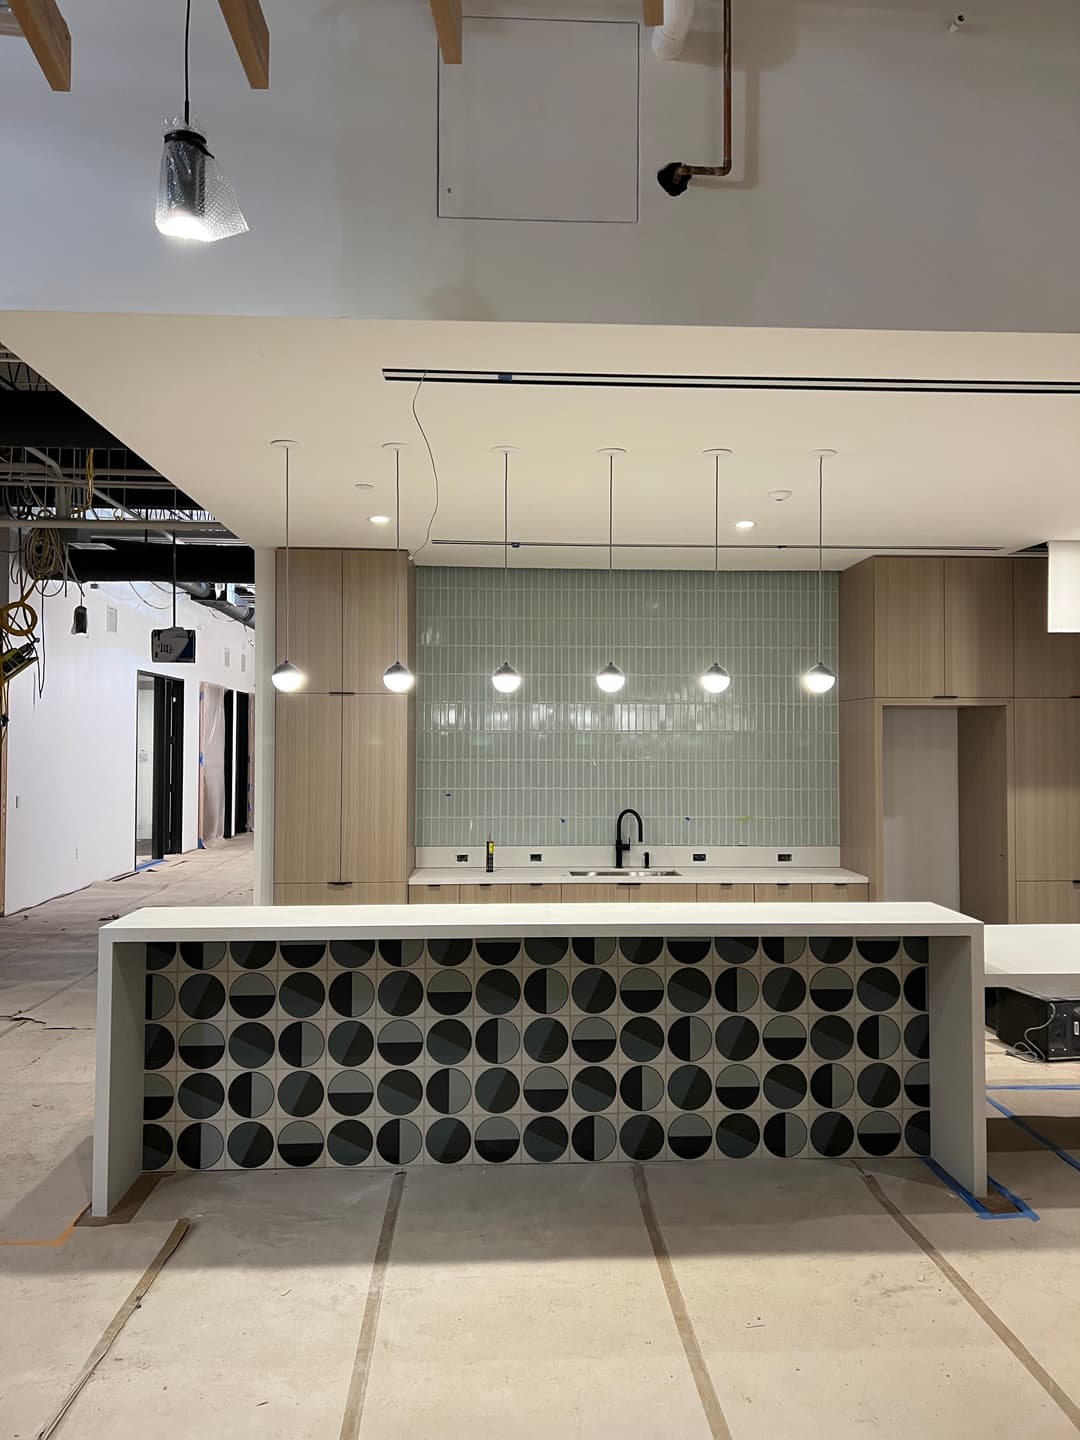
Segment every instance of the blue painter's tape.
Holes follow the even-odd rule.
[[[1063,1084],[1001,1084],[989,1085],[985,1088],[989,1091],[1080,1091],[1080,1083],[1065,1083]]]
[[[1016,1207],[1013,1212],[996,1212],[989,1209],[935,1161],[926,1157],[921,1157],[925,1165],[951,1190],[955,1192],[980,1220],[1007,1220],[1026,1219],[1037,1223],[1039,1216],[1024,1201],[1001,1185],[991,1177],[987,1176],[989,1186]]]
[[[1080,1161],[1055,1145],[1048,1139],[1036,1130],[1022,1117],[1017,1115],[999,1102],[988,1096],[986,1102],[993,1107],[1053,1153],[1067,1165],[1080,1173]]]
[[[142,863],[136,866],[134,873],[138,873],[155,867],[163,863],[163,858],[157,858]]]

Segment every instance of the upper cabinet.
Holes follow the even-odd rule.
[[[404,551],[347,550],[342,555],[342,645],[343,653],[342,690],[357,694],[387,694],[381,680],[384,672],[397,658],[410,665],[411,629],[409,623],[411,587],[415,582],[415,571]]]
[[[278,662],[286,658],[286,619],[288,631],[288,658],[305,673],[305,693],[314,694],[339,692],[342,688],[342,552],[336,550],[291,549],[287,569],[285,551],[277,553],[276,637]]]
[[[1012,650],[1008,642],[1012,608],[1012,560],[991,558],[874,557],[840,574],[838,691],[841,699],[876,698],[888,699],[1007,698],[1013,693]]]
[[[1015,696],[1029,698],[1066,698],[1080,695],[1080,633],[1048,633],[1047,628],[1047,561],[1038,559],[1018,559],[1011,562],[1013,566],[1015,687]]]

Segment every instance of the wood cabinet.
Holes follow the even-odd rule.
[[[289,556],[288,657],[305,675],[304,695],[341,691],[342,687],[342,552],[337,550],[292,549]],[[284,551],[278,551],[276,571],[276,657],[279,662],[286,657],[286,568]]]
[[[561,897],[564,903],[600,903],[620,901],[629,902],[630,892],[635,886],[598,883],[574,883],[561,886]]]
[[[654,903],[694,903],[697,898],[697,886],[690,883],[671,882],[643,884],[632,888],[629,895],[624,894],[619,897],[637,902]]]
[[[459,897],[462,903],[477,904],[496,904],[511,903],[511,888],[509,884],[489,883],[480,882],[475,884],[464,884],[459,887]]]
[[[411,884],[408,888],[409,892],[408,897],[409,903],[418,904],[455,904],[460,902],[460,885],[436,883],[434,884]]]
[[[1080,878],[1080,699],[1022,699],[1014,702],[1014,780],[1016,875],[1018,881],[1070,881]]]
[[[884,699],[1007,698],[1013,694],[1012,648],[1008,643],[1012,612],[1013,561],[999,558],[878,556],[841,573],[839,592],[839,647],[838,690],[842,700],[879,697]]]
[[[754,898],[756,902],[808,902],[812,900],[812,888],[810,884],[794,883],[754,884]]]
[[[1020,882],[1017,886],[1017,924],[1080,924],[1080,883],[1064,882]]]
[[[407,902],[406,886],[402,884],[388,884],[276,884],[274,888],[274,903],[288,905],[364,905],[403,904]]]
[[[275,791],[275,838],[274,875],[276,884],[324,883],[340,879],[342,794],[341,783],[342,736],[342,697],[301,693],[276,696]]]
[[[409,590],[414,574],[406,552],[355,550],[342,553],[342,603],[341,636],[342,656],[341,689],[351,693],[385,695],[382,676],[387,667],[397,659],[410,664]]]
[[[830,882],[828,883],[813,883],[812,888],[812,899],[816,902],[866,902],[870,896],[868,884],[844,882]]]
[[[538,882],[515,884],[511,886],[511,899],[513,903],[556,903],[562,900],[563,887],[559,884]]]
[[[1013,624],[1015,693],[1016,697],[1066,697],[1080,695],[1080,633],[1048,633],[1047,628],[1047,601],[1048,567],[1044,559],[1015,559],[1013,564]]]
[[[719,883],[699,883],[696,887],[696,899],[701,902],[752,903],[755,898],[753,884],[741,883],[717,882]]]
[[[341,835],[341,879],[356,881],[406,881],[402,837],[406,832],[409,803],[407,739],[403,712],[408,698],[386,692],[381,695],[350,695],[343,697],[341,788],[342,800]]]

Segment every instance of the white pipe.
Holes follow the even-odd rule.
[[[677,58],[683,51],[692,22],[694,10],[694,0],[664,0],[664,17],[662,25],[653,29],[652,44],[654,55],[660,60],[671,60]]]

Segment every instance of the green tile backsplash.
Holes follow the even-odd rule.
[[[418,570],[417,844],[425,846],[480,844],[491,834],[497,844],[602,844],[610,840],[614,815],[626,804],[641,810],[650,844],[833,846],[838,843],[837,696],[808,697],[798,678],[817,656],[817,575],[805,572],[720,572],[717,590],[712,573],[566,570],[510,570],[423,567]],[[836,576],[824,575],[824,657],[836,668]],[[730,669],[733,684],[723,696],[706,696],[696,677],[715,659]],[[624,670],[628,681],[619,696],[602,697],[592,676],[610,658]],[[490,672],[506,659],[525,677],[515,696],[499,696],[490,684]]]

